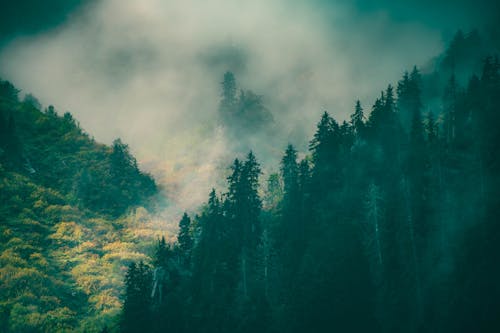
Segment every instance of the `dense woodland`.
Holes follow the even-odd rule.
[[[500,332],[500,269],[498,265],[500,228],[500,63],[488,41],[475,32],[457,33],[446,52],[424,70],[413,67],[394,86],[388,85],[370,107],[355,101],[350,119],[340,122],[324,111],[306,153],[285,142],[279,170],[270,174],[251,151],[231,164],[226,190],[212,190],[201,210],[182,215],[176,242],[159,239],[149,252],[135,241],[129,231],[138,206],[148,205],[157,190],[153,179],[139,170],[126,145],[117,139],[111,148],[95,143],[68,114],[60,116],[50,107],[42,113],[32,95],[19,102],[16,89],[6,81],[1,81],[1,233],[0,300],[1,332],[71,331],[180,332]],[[242,90],[238,95],[234,73],[226,72],[221,85],[220,122],[234,130],[234,137],[244,123],[254,131],[272,121],[272,116],[258,95]],[[78,240],[80,234],[93,239]]]
[[[110,147],[97,143],[82,130],[70,114],[59,115],[52,106],[42,111],[36,99],[29,94],[20,102],[17,89],[7,81],[0,82],[0,332],[100,331],[108,322],[114,322],[120,311],[123,281],[123,266],[133,261],[149,259],[143,244],[146,240],[150,241],[155,238],[139,236],[140,226],[148,216],[144,207],[154,205],[154,195],[157,191],[156,184],[150,176],[139,171],[136,161],[130,153],[128,146],[118,139]]]
[[[500,202],[500,129],[500,66],[498,58],[489,56],[478,59],[480,39],[476,32],[465,35],[459,31],[434,72],[423,75],[417,67],[405,73],[395,87],[390,85],[382,91],[368,113],[357,100],[350,120],[339,123],[326,112],[321,117],[305,158],[299,159],[297,150],[290,144],[284,152],[279,171],[260,181],[261,167],[251,151],[244,160],[234,159],[226,190],[219,194],[214,189],[200,214],[182,216],[177,244],[158,242],[153,266],[133,262],[128,269],[121,330],[125,332],[415,332],[496,332],[500,330],[500,297],[498,260],[500,228],[498,221]],[[234,116],[243,109],[235,94],[234,74],[227,72],[222,83],[221,114]],[[250,123],[263,116],[262,107]]]

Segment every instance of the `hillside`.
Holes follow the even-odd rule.
[[[69,113],[59,116],[52,106],[43,111],[32,95],[19,102],[17,89],[7,81],[0,81],[0,264],[0,332],[11,332],[99,330],[108,322],[114,323],[120,311],[124,269],[129,262],[137,260],[149,260],[140,244],[142,239],[154,236],[140,232],[146,218],[150,219],[146,207],[152,207],[157,188],[153,179],[138,169],[135,159],[130,154],[127,146],[117,139],[111,147],[97,143],[81,129]]]

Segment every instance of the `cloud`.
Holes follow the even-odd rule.
[[[45,105],[52,103],[61,111],[70,110],[85,129],[99,141],[110,143],[115,136],[127,141],[143,166],[151,170],[166,187],[177,209],[191,209],[204,200],[210,187],[221,181],[220,173],[233,157],[233,147],[215,121],[223,71],[233,70],[241,86],[261,94],[276,120],[275,138],[262,140],[257,136],[249,141],[264,163],[275,164],[288,140],[303,147],[311,135],[322,111],[326,109],[338,119],[345,119],[352,111],[355,99],[360,98],[368,110],[376,95],[389,83],[397,81],[404,70],[415,64],[423,64],[443,49],[439,32],[416,22],[395,21],[384,11],[361,12],[347,3],[325,7],[301,1],[157,0],[109,0],[96,2],[73,15],[71,20],[54,30],[16,40],[4,48],[0,56],[0,73],[25,91],[34,93]]]

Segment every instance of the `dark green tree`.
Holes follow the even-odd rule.
[[[142,332],[150,330],[151,326],[151,301],[152,275],[150,267],[141,262],[137,263],[130,263],[125,279],[125,293],[122,318],[120,327],[122,332],[131,333]]]
[[[406,71],[402,80],[398,81],[397,92],[397,107],[402,125],[408,134],[411,130],[411,125],[416,113],[420,113],[422,108],[421,95],[421,74],[415,65],[410,75]]]
[[[283,180],[284,187],[285,201],[293,201],[293,196],[296,196],[298,191],[298,173],[297,152],[293,146],[289,144],[281,161],[281,169],[280,169]]]
[[[181,252],[181,256],[183,257],[185,264],[189,266],[191,258],[193,245],[193,240],[191,230],[191,220],[187,213],[184,213],[179,223],[179,231],[178,238],[179,248]]]
[[[354,113],[351,116],[350,124],[354,130],[355,134],[358,136],[362,136],[364,131],[365,126],[363,109],[359,100],[356,101],[355,109]]]

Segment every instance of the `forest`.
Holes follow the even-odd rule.
[[[337,122],[327,111],[322,115],[309,146],[309,153],[300,159],[294,145],[287,145],[278,171],[261,180],[261,166],[252,151],[243,159],[235,159],[230,168],[226,192],[211,191],[201,212],[191,217],[186,213],[180,221],[177,242],[171,245],[160,239],[153,256],[153,264],[132,263],[127,270],[121,329],[125,332],[369,332],[497,332],[500,328],[498,246],[500,197],[499,130],[500,63],[497,57],[482,58],[481,72],[472,74],[463,86],[455,74],[463,60],[463,47],[478,38],[475,32],[465,35],[458,32],[435,73],[423,75],[416,66],[404,74],[395,87],[386,86],[367,114],[358,100],[349,121]],[[228,96],[233,96],[227,73],[222,85],[221,112],[227,112]],[[440,100],[430,109],[431,96]]]
[[[269,170],[254,151],[239,151],[226,169],[225,186],[214,185],[201,208],[181,214],[175,238],[145,226],[163,206],[162,188],[149,173],[141,170],[128,145],[118,138],[109,146],[96,141],[69,112],[61,113],[52,106],[43,108],[34,95],[19,96],[20,91],[10,82],[0,79],[0,333],[13,332],[222,332],[500,332],[500,223],[500,69],[498,41],[474,31],[457,33],[432,66],[408,68],[395,84],[379,83],[384,87],[372,105],[353,101],[349,119],[334,119],[335,110],[323,111],[305,152],[298,149],[305,143],[283,142],[278,170]],[[228,129],[231,140],[244,142],[252,133],[269,133],[277,123],[263,96],[237,87],[236,75],[229,70],[220,74],[218,123]]]
[[[28,94],[21,102],[18,97],[18,90],[9,82],[1,80],[0,85],[0,277],[0,332],[55,332],[74,331],[78,326],[80,331],[98,331],[120,313],[123,281],[122,267],[124,263],[148,258],[146,249],[138,245],[140,239],[154,237],[143,233],[140,224],[148,216],[145,207],[153,207],[157,186],[151,176],[140,171],[126,144],[117,139],[111,147],[100,144],[82,130],[69,112],[61,115],[51,106],[42,111],[36,98]],[[132,206],[141,206],[128,214]]]

